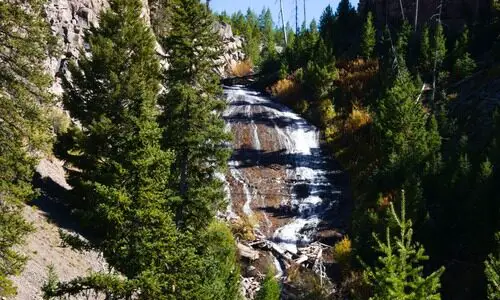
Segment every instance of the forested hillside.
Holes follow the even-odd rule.
[[[378,2],[363,1],[362,11],[357,11],[346,1],[341,1],[338,7],[327,7],[319,21],[303,25],[298,32],[276,21],[273,32],[266,30],[270,13],[264,11],[258,16],[252,11],[228,16],[223,13],[218,17],[233,25],[247,40],[247,55],[261,74],[259,86],[321,128],[325,145],[349,173],[354,207],[348,232],[352,246],[346,258],[338,259],[342,272],[340,287],[347,297],[385,299],[499,299],[498,270],[493,266],[498,259],[498,243],[494,237],[500,228],[500,198],[495,183],[499,183],[497,142],[498,136],[498,59],[500,26],[498,4],[482,3],[476,14],[460,14],[459,4],[447,3],[443,8],[436,2],[434,7],[424,6],[416,23],[414,6],[404,1],[405,11],[400,11],[397,2],[388,19]],[[274,45],[284,46],[278,53],[266,49]],[[257,50],[259,44],[263,45],[261,54]],[[288,34],[286,46],[283,34]],[[404,208],[403,216],[396,214]]]
[[[82,276],[80,270],[61,275],[54,267],[44,270],[44,284],[37,293],[44,299],[149,299],[500,299],[500,166],[500,5],[496,2],[478,1],[475,13],[461,13],[457,3],[428,3],[422,12],[408,0],[383,9],[378,1],[362,1],[358,11],[346,0],[335,7],[328,6],[319,20],[293,26],[273,17],[269,9],[231,14],[211,12],[209,0],[110,0],[65,6],[59,1],[29,0],[0,1],[0,298],[14,298],[30,287],[19,285],[19,276],[39,243],[32,238],[62,241],[62,245],[42,248],[67,247],[59,257],[42,256],[48,265],[87,251],[107,262]],[[40,225],[38,215],[51,213],[26,204],[46,204],[56,198],[75,228]],[[51,182],[65,190],[48,196],[42,172],[35,176],[36,165],[48,158],[63,165],[65,172]],[[220,77],[229,77],[228,82],[244,82],[247,86],[223,87]],[[56,227],[64,228],[55,239]]]

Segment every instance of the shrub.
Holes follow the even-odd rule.
[[[231,224],[231,230],[235,238],[238,240],[252,241],[255,240],[254,228],[256,224],[256,222],[253,218],[246,216],[242,216],[241,218],[235,221]]]
[[[280,287],[278,282],[276,279],[273,271],[269,271],[266,275],[266,276],[262,284],[260,289],[257,294],[255,298],[257,300],[279,300],[280,298]]]
[[[350,265],[351,256],[352,250],[352,245],[351,241],[348,236],[344,236],[344,238],[336,244],[335,245],[332,249],[333,253],[332,252],[333,257],[340,266],[343,271],[347,271]]]
[[[52,124],[53,131],[57,134],[62,134],[66,133],[71,123],[71,120],[69,116],[66,112],[59,108],[55,107],[50,110],[49,114],[49,118]]]
[[[475,70],[477,66],[475,62],[472,58],[469,53],[465,53],[462,57],[458,58],[454,66],[454,74],[457,79],[461,79],[470,76]]]
[[[355,105],[351,113],[348,118],[345,126],[345,130],[352,133],[369,124],[372,122],[372,118],[370,114],[369,114],[367,110],[360,108],[359,108]]]
[[[293,101],[300,93],[300,84],[293,80],[289,79],[283,79],[278,81],[270,87],[270,92],[273,96],[278,98],[281,101],[286,102]]]
[[[233,76],[240,77],[246,76],[252,73],[253,71],[253,65],[251,61],[250,60],[247,60],[239,62],[237,64],[233,65],[231,69],[231,73]]]
[[[324,280],[322,281],[318,275],[311,270],[304,268],[299,265],[293,265],[288,271],[288,276],[287,280],[289,285],[293,287],[295,295],[297,299],[314,300],[333,299],[331,298],[333,287],[330,282]]]

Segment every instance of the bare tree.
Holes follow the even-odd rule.
[[[403,5],[402,0],[399,0],[400,6],[402,17],[403,20],[406,20],[404,12],[404,8]]]
[[[298,13],[298,0],[295,0],[295,10],[296,32],[297,36],[299,34],[299,30]]]
[[[282,29],[284,36],[285,45],[288,45],[288,42],[286,30],[285,26],[283,8],[283,0],[280,0],[280,12],[282,24]]]
[[[415,16],[414,28],[415,32],[417,31],[418,19],[419,4],[419,0],[416,0]]]
[[[438,53],[439,49],[438,49],[437,45],[436,45],[434,61],[433,74],[433,78],[432,97],[432,103],[433,111],[435,108],[435,99],[436,89],[437,73],[438,57]],[[441,19],[443,3],[443,0],[441,0],[438,9],[439,7],[439,12],[438,12],[436,21],[438,25],[441,25]]]
[[[303,6],[304,12],[304,24],[307,24],[307,20],[306,9],[306,0],[303,0],[303,4],[304,8]]]

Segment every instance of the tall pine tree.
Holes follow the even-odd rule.
[[[422,164],[440,148],[440,141],[436,125],[425,111],[421,101],[421,90],[405,67],[401,67],[392,85],[385,93],[377,105],[374,124],[380,138],[381,150],[383,154],[381,163],[382,167],[381,177],[383,181],[382,186],[391,189],[400,187],[402,178],[409,178],[421,171]]]
[[[100,249],[109,264],[128,278],[121,279],[112,275],[96,274],[59,284],[55,290],[47,291],[47,296],[60,296],[66,294],[77,294],[88,288],[112,296],[122,298],[138,289],[143,289],[140,299],[165,299],[176,270],[165,270],[166,265],[182,267],[179,263],[179,255],[190,256],[190,249],[176,232],[171,203],[172,193],[168,188],[169,170],[173,155],[160,148],[161,131],[157,123],[158,111],[156,107],[156,101],[160,86],[160,64],[156,57],[154,36],[141,18],[142,3],[137,0],[115,0],[110,3],[110,8],[101,15],[100,28],[92,28],[86,37],[92,55],[82,55],[78,65],[72,63],[69,67],[73,81],[65,81],[64,105],[81,126],[75,126],[59,140],[58,155],[79,171],[70,171],[70,179],[83,223],[95,235],[87,247]]]
[[[380,240],[374,233],[374,237],[377,243],[377,250],[382,254],[378,259],[378,265],[373,268],[367,268],[365,275],[368,282],[374,287],[372,300],[398,299],[405,300],[418,300],[423,299],[436,300],[441,299],[439,292],[440,284],[440,278],[444,271],[443,267],[427,276],[423,276],[423,269],[422,262],[430,259],[425,254],[424,248],[413,240],[412,222],[406,218],[404,190],[402,193],[401,210],[400,216],[397,214],[391,202],[390,209],[391,218],[396,224],[399,231],[399,235],[393,236],[388,226],[386,233],[385,241]]]
[[[16,1],[0,1],[0,192],[0,297],[16,294],[16,289],[8,277],[19,274],[27,258],[14,251],[13,246],[20,244],[32,227],[21,216],[22,204],[35,196],[31,183],[32,178],[38,158],[38,154],[49,149],[51,139],[49,122],[46,118],[45,108],[51,99],[47,91],[52,80],[44,72],[44,61],[47,57],[47,45],[52,44],[49,28],[43,17],[43,1],[29,0],[20,2]]]
[[[273,21],[271,12],[269,8],[266,9],[264,9],[259,17],[260,28],[262,33],[262,38],[264,47],[263,50],[263,56],[268,59],[276,57],[276,44],[274,30]]]
[[[177,225],[186,230],[193,231],[206,227],[212,220],[217,209],[221,208],[224,203],[224,194],[221,181],[216,177],[216,173],[224,168],[230,153],[226,146],[229,136],[225,131],[224,123],[220,115],[226,104],[221,98],[221,90],[218,77],[213,70],[216,66],[214,62],[220,55],[220,42],[214,35],[213,19],[203,4],[198,0],[173,1],[171,22],[174,29],[163,41],[163,45],[169,54],[169,68],[165,75],[165,85],[169,89],[160,102],[163,112],[161,118],[165,133],[163,144],[167,149],[172,149],[176,154],[172,172],[173,176],[172,187],[182,196],[175,210],[175,218]]]
[[[374,50],[374,49],[376,42],[376,30],[373,23],[373,16],[372,12],[368,12],[367,16],[366,21],[363,28],[363,33],[361,43],[361,47],[362,55],[367,59],[372,57]]]
[[[453,57],[454,61],[453,68],[453,74],[456,79],[461,79],[468,76],[472,74],[476,68],[476,64],[469,51],[468,52],[469,44],[469,31],[467,27],[465,27],[460,37],[456,42],[453,51]]]

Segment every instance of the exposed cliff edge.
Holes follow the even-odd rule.
[[[51,58],[48,63],[47,70],[50,74],[54,76],[59,72],[63,71],[66,61],[73,57],[78,57],[80,49],[84,46],[84,31],[92,26],[98,26],[100,12],[109,7],[109,0],[50,0],[46,7],[46,18],[50,25],[53,34],[58,37],[58,42],[62,50],[60,56]],[[230,24],[220,23],[216,23],[214,27],[214,31],[219,33],[223,44],[223,54],[218,61],[221,65],[216,71],[222,77],[227,77],[232,67],[240,61],[244,60],[245,55],[242,49],[244,41],[242,37],[233,35]],[[143,4],[143,9],[142,16],[147,24],[151,26],[151,11],[147,0],[142,0]],[[160,45],[157,43],[157,53],[165,60],[166,55]],[[63,92],[57,83],[54,87],[54,92],[59,93]]]

